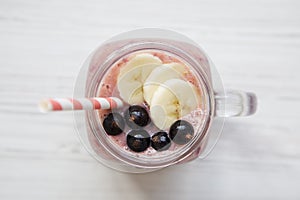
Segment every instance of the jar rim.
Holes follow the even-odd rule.
[[[157,158],[142,156],[141,159],[138,158],[129,154],[125,154],[114,147],[109,141],[109,140],[105,133],[100,120],[96,112],[87,112],[86,116],[88,123],[88,125],[99,142],[111,156],[122,162],[135,167],[144,168],[159,168],[164,167],[183,161],[193,153],[202,143],[207,135],[212,119],[214,111],[214,101],[211,83],[208,76],[197,61],[185,51],[165,41],[160,40],[159,42],[152,39],[145,40],[144,38],[136,41],[131,41],[120,48],[117,49],[110,54],[107,59],[95,72],[91,80],[90,85],[87,84],[86,97],[94,97],[98,91],[99,77],[101,79],[113,64],[124,57],[130,54],[145,50],[160,51],[166,52],[174,55],[187,62],[189,67],[197,68],[198,81],[201,85],[201,89],[204,90],[204,94],[207,94],[208,114],[205,119],[204,125],[201,130],[201,132],[196,134],[197,136],[192,139],[188,144],[165,157],[161,157]]]

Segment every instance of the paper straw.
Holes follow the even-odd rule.
[[[39,104],[39,108],[41,112],[61,111],[78,110],[89,110],[106,109],[110,109],[119,108],[123,106],[123,102],[118,98],[114,97],[103,98],[99,97],[100,98],[94,97],[96,98],[81,98],[77,99],[69,98],[53,98],[42,100]]]

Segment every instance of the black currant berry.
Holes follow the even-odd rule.
[[[122,133],[124,129],[125,125],[124,119],[123,118],[121,114],[117,113],[109,113],[105,119],[104,119],[103,123],[103,127],[107,134],[110,135],[117,135]]]
[[[171,143],[171,141],[169,137],[168,136],[167,132],[161,131],[156,133],[152,136],[151,141],[151,145],[154,149],[158,151],[162,151],[166,150],[170,147]]]
[[[184,120],[179,120],[177,121],[171,125],[169,132],[170,138],[171,138],[173,142],[180,145],[188,143],[193,137],[194,135],[194,129],[192,125],[188,122]]]
[[[125,112],[124,114],[125,120],[129,127],[134,128],[132,129],[137,129],[145,126],[150,122],[150,118],[147,112],[144,108],[140,106],[134,105],[135,106],[130,106]]]
[[[146,150],[150,145],[150,136],[147,131],[146,131],[142,129],[138,129],[136,130],[132,130],[128,133],[127,138],[127,144],[129,148],[133,151],[138,152],[142,152]]]

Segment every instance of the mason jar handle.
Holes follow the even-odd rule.
[[[247,116],[251,115],[255,113],[257,109],[257,98],[255,94],[250,92],[247,92],[230,90],[225,92],[225,94],[221,94],[217,93],[215,95],[216,111],[215,115],[218,117],[232,117]]]

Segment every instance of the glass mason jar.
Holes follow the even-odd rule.
[[[252,93],[237,91],[225,91],[221,79],[212,62],[203,50],[194,42],[185,36],[169,30],[147,28],[130,31],[123,33],[111,38],[95,50],[86,60],[79,73],[75,85],[74,94],[74,98],[101,96],[101,86],[105,77],[112,67],[116,65],[133,54],[148,52],[156,53],[172,57],[189,67],[195,78],[199,88],[201,88],[201,102],[202,108],[199,115],[196,111],[194,120],[197,125],[194,137],[185,145],[163,152],[146,151],[142,153],[130,152],[124,141],[118,144],[111,137],[106,134],[102,124],[103,119],[99,116],[99,111],[95,110],[91,111],[78,111],[74,112],[74,118],[79,137],[81,141],[91,155],[103,164],[111,168],[121,171],[135,173],[139,173],[148,172],[164,168],[176,164],[188,162],[197,158],[205,158],[215,145],[222,131],[225,117],[242,116],[247,116],[255,113],[257,104],[256,96]],[[113,75],[110,79],[117,79],[117,75]],[[127,133],[125,130],[123,140]]]

